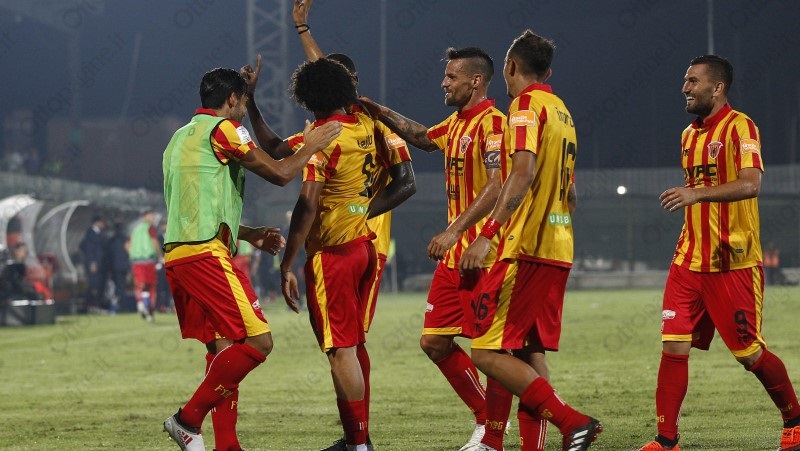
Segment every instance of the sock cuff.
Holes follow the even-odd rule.
[[[467,354],[457,343],[453,342],[452,351],[443,358],[433,363],[438,366],[447,361],[454,358],[457,358],[459,354]],[[469,357],[469,355],[466,356]]]
[[[667,353],[662,351],[662,360],[666,360],[674,362],[684,362],[689,360],[689,354],[673,354]]]
[[[754,372],[760,370],[766,361],[771,359],[774,355],[766,349],[762,347],[762,354],[755,363],[748,368],[747,367],[747,371]]]

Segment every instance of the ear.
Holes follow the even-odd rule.
[[[720,81],[720,82],[715,83],[714,94],[715,95],[720,95],[724,93],[725,87],[725,83]]]
[[[237,103],[239,99],[236,94],[235,92],[231,92],[228,97],[226,101],[228,107],[233,108]]]
[[[513,58],[509,58],[506,64],[506,70],[509,76],[514,76],[516,72],[516,63],[514,59]]]
[[[474,74],[472,78],[472,87],[475,88],[480,84],[483,79],[483,76],[480,74]]]
[[[544,82],[552,76],[552,68],[548,68],[543,78],[542,77],[542,82]]]

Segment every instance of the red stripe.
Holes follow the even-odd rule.
[[[730,205],[727,201],[719,204],[719,239],[720,269],[727,272],[730,268],[731,253],[732,249],[730,245]],[[717,186],[728,182],[728,168],[729,162],[727,149],[723,149],[718,156],[717,163],[718,179]],[[731,126],[738,114],[730,114],[719,136],[718,140],[723,143],[731,142],[732,141],[728,138],[729,134],[737,134],[736,128]]]
[[[231,144],[226,133],[222,129],[223,121],[213,130],[212,135],[214,141],[221,147],[226,150],[236,150]]]
[[[758,130],[755,124],[751,119],[747,118],[746,121],[750,135],[750,138],[754,139],[760,142],[760,137],[758,134]],[[763,170],[763,163],[760,154],[753,154],[753,167],[755,167]]]
[[[326,179],[332,178],[333,173],[336,168],[338,164],[339,159],[342,153],[340,145],[337,143],[335,147],[332,152],[328,162],[325,168],[325,175]]]
[[[537,132],[537,149],[536,153],[538,154],[538,151],[541,147],[541,141],[543,137],[543,129],[545,124],[547,120],[547,111],[544,106],[543,106],[539,116],[539,126]]]
[[[696,237],[694,235],[694,217],[692,208],[685,208],[685,226],[687,231],[686,238],[688,241],[688,245],[685,253],[686,257],[681,266],[689,269],[694,251],[696,241]],[[686,158],[686,162],[684,169],[694,167],[694,162],[695,150],[699,133],[696,130],[692,129],[688,132],[688,138],[690,138],[691,145],[688,148],[689,152]],[[683,244],[683,235],[678,245],[680,249]],[[688,186],[689,182],[688,176],[684,175],[686,181],[685,185]]]
[[[500,159],[501,180],[505,180],[507,176],[508,172],[507,161],[506,160],[507,153],[504,148],[505,140],[501,138],[500,156],[499,161]],[[492,129],[494,134],[502,134],[504,130],[504,123],[502,115],[495,114],[492,118]]]
[[[465,165],[460,176],[457,172],[451,176],[449,168],[446,168],[447,175],[450,181],[452,186],[456,186],[459,192],[458,200],[447,199],[451,207],[450,211],[451,215],[448,218],[448,224],[462,213],[462,207],[467,195],[466,184],[466,157],[465,160]],[[460,137],[464,135],[464,131],[469,122],[467,121],[462,122],[457,120],[453,120],[453,125],[449,134],[447,154],[450,160],[455,159],[459,157]],[[452,249],[453,261],[455,263],[459,261],[464,249],[461,238]]]
[[[443,125],[430,130],[429,130],[427,134],[428,139],[432,141],[433,140],[437,139],[447,134],[448,128],[447,126]]]
[[[301,144],[304,143],[304,136],[301,134],[289,138],[287,142],[288,146],[292,149],[294,149]]]
[[[312,164],[307,164],[306,167],[307,173],[305,178],[304,181],[316,181],[316,167]]]

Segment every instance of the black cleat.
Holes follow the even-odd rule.
[[[590,422],[575,429],[563,437],[562,451],[584,451],[588,449],[592,442],[596,440],[598,434],[603,431],[603,427],[599,420],[590,417]]]

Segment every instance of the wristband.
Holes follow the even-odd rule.
[[[295,28],[308,27],[308,25],[304,23],[300,24],[295,25]]]
[[[309,31],[310,29],[310,27],[306,24],[303,24],[295,26],[298,30],[298,34],[302,34]]]
[[[482,228],[480,234],[480,236],[486,237],[487,239],[492,240],[499,230],[502,225],[495,219],[490,217],[486,222]]]

